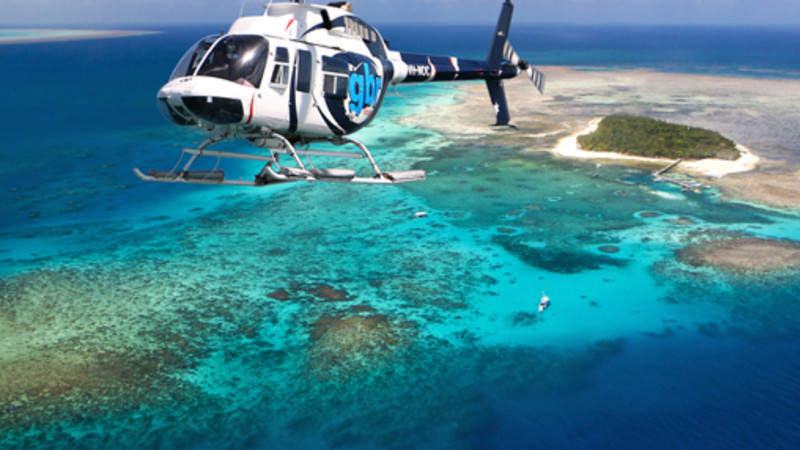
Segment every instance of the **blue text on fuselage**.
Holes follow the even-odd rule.
[[[364,107],[375,107],[379,98],[382,85],[382,78],[376,76],[371,73],[369,64],[363,63],[357,71],[350,74],[349,81],[349,92],[350,100],[348,104],[348,109],[357,116],[360,115]]]

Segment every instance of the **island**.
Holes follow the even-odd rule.
[[[797,105],[800,100],[800,80],[789,79],[741,78],[704,75],[615,70],[589,70],[582,68],[549,66],[539,68],[548,75],[548,88],[545,96],[539,96],[529,81],[521,77],[505,82],[514,129],[491,128],[494,116],[484,82],[457,86],[456,103],[428,104],[416,114],[398,120],[403,125],[434,131],[456,146],[506,147],[519,148],[521,155],[547,152],[558,158],[602,164],[624,164],[658,171],[676,158],[650,158],[606,151],[587,151],[578,144],[577,137],[592,132],[605,117],[624,115],[648,117],[716,131],[735,142],[740,155],[736,160],[709,158],[683,161],[670,172],[685,174],[702,182],[711,182],[725,198],[800,211],[800,159],[797,155],[797,132],[800,122]]]
[[[628,115],[612,115],[601,120],[595,131],[577,137],[578,143],[583,150],[612,152],[647,157],[679,159],[697,159],[714,158],[724,160],[737,160],[740,155],[735,143],[717,132],[696,127],[684,126],[650,118]]]

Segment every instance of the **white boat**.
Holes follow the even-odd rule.
[[[550,300],[548,296],[543,292],[543,294],[540,300],[539,305],[539,310],[540,314],[542,312],[550,306]]]

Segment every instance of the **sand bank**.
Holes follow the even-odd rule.
[[[549,81],[546,95],[540,96],[526,79],[519,78],[505,82],[512,120],[518,131],[493,129],[489,125],[495,121],[485,84],[479,82],[454,86],[458,91],[459,104],[428,107],[424,113],[403,119],[406,124],[437,131],[449,139],[474,145],[507,145],[520,147],[522,152],[548,152],[570,158],[601,158],[627,164],[641,165],[656,168],[665,161],[623,155],[582,152],[577,145],[576,137],[588,131],[598,118],[618,114],[637,115],[717,131],[736,142],[743,157],[735,161],[708,160],[682,163],[675,169],[710,182],[729,198],[784,208],[800,208],[800,108],[800,80],[773,80],[662,73],[643,71],[589,71],[566,67],[543,67]]]
[[[111,38],[155,34],[160,32],[148,31],[122,30],[56,29],[0,29],[0,45],[49,42]]]

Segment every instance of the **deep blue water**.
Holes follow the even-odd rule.
[[[438,141],[433,133],[395,125],[394,120],[449,92],[447,86],[400,87],[404,95],[391,98],[364,138],[384,163],[425,167],[431,175],[423,185],[372,189],[334,185],[293,186],[256,190],[146,184],[133,177],[131,167],[172,167],[180,147],[198,144],[203,136],[168,125],[156,110],[155,94],[187,47],[218,26],[166,29],[162,34],[115,39],[0,46],[0,86],[2,135],[0,177],[0,378],[0,447],[23,448],[614,448],[796,448],[800,443],[800,366],[800,286],[795,275],[742,281],[735,276],[692,271],[674,261],[675,251],[698,237],[733,233],[800,240],[798,217],[663,189],[671,199],[632,186],[631,180],[647,180],[646,172],[611,166],[598,182],[584,166],[499,148],[465,149]],[[538,65],[573,65],[596,69],[631,68],[750,77],[800,78],[800,31],[787,29],[514,26],[511,39],[520,54]],[[486,54],[492,27],[387,27],[379,27],[395,49],[479,58]],[[555,304],[542,319],[531,313],[543,288]],[[620,254],[608,256],[595,250],[602,244],[617,246]],[[430,211],[428,222],[409,219],[420,208]],[[661,216],[645,219],[643,211],[657,211]]]
[[[800,43],[800,29],[788,27],[751,27],[646,26],[597,26],[512,24],[509,39],[521,56],[536,65],[559,65],[622,69],[642,68],[666,72],[713,74],[731,76],[790,78],[800,78],[800,57],[795,50]],[[391,25],[379,28],[386,39],[390,40],[392,48],[423,52],[442,52],[485,59],[494,26],[443,26],[439,28],[419,28]]]

